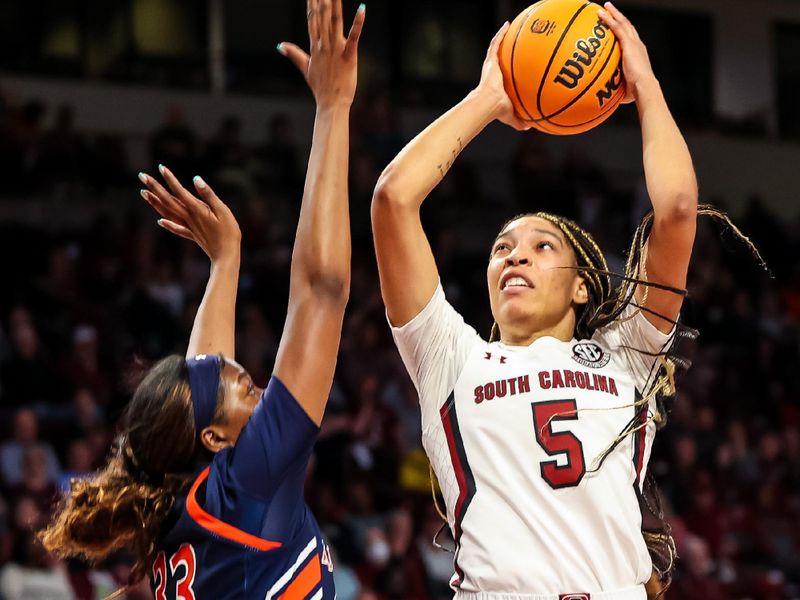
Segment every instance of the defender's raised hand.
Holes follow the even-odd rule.
[[[234,256],[238,256],[241,238],[240,228],[232,212],[200,177],[194,177],[194,186],[199,198],[184,188],[172,172],[163,165],[159,169],[171,192],[164,187],[153,177],[140,172],[139,179],[148,188],[141,191],[142,198],[161,215],[158,224],[175,235],[191,240],[198,244],[213,262]]]
[[[307,14],[310,49],[310,55],[293,43],[283,42],[278,45],[278,51],[289,58],[305,77],[319,107],[325,107],[339,103],[347,105],[352,104],[356,89],[357,79],[357,51],[359,38],[364,24],[366,7],[363,3],[359,7],[347,37],[343,33],[342,0],[307,0]]]

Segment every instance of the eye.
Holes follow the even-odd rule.
[[[551,251],[556,249],[553,243],[549,241],[542,241],[537,244],[537,249],[543,250],[546,249]]]
[[[503,242],[500,242],[495,246],[493,250],[493,254],[496,254],[500,252],[505,252],[510,251],[510,247],[507,243]]]

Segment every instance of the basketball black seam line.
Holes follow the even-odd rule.
[[[554,135],[570,135],[570,133],[557,129],[553,130],[548,130],[542,127],[542,123],[547,123],[551,125],[555,128],[566,129],[572,129],[584,126],[598,120],[598,125],[611,116],[612,110],[618,106],[619,102],[615,104],[610,104],[608,108],[598,115],[588,120],[578,124],[568,125],[560,125],[547,120],[543,120],[537,123],[532,123],[532,126],[546,133]],[[618,95],[622,94],[618,91]]]
[[[622,94],[622,91],[617,91],[612,97],[607,107],[598,114],[590,119],[580,123],[565,125],[559,124],[553,121],[548,120],[549,123],[558,127],[569,128],[574,128],[583,126],[608,115],[616,108],[619,102],[613,102],[615,98]]]
[[[514,41],[512,45],[512,50],[510,59],[511,75],[512,84],[516,95],[520,105],[530,119],[534,119],[523,102],[518,89],[515,74],[515,61],[514,61],[516,50],[516,46],[524,26],[526,25],[531,15],[536,10],[536,5],[533,5],[528,11],[516,34]]]
[[[549,128],[544,126],[545,123],[549,124],[549,122],[544,120],[540,120],[536,122],[531,122],[532,126],[545,133],[553,135],[561,135],[557,129]]]
[[[541,118],[549,121],[552,117],[557,116],[571,107],[585,95],[597,81],[603,73],[611,58],[614,50],[617,47],[618,41],[616,38],[605,61],[592,80],[585,88],[563,107],[555,112],[542,117]]]
[[[561,36],[552,53],[545,70],[540,81],[539,88],[537,94],[536,105],[538,112],[542,115],[544,114],[541,108],[541,98],[543,87],[552,66],[555,57],[572,25],[577,18],[593,2],[587,2],[576,11],[566,26]]]
[[[609,107],[605,110],[591,119],[588,120],[581,123],[569,125],[562,125],[549,121],[546,122],[557,127],[568,128],[575,128],[584,126],[604,117],[610,116],[610,113],[618,106],[619,102],[615,104],[609,104]],[[619,95],[622,92],[618,92]]]

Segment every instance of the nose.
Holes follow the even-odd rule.
[[[505,262],[506,266],[522,266],[530,264],[530,259],[524,252],[520,252],[520,248],[516,248],[506,257]]]

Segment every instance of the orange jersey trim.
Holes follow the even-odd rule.
[[[278,600],[304,600],[308,595],[321,581],[321,569],[319,555],[315,554],[311,561],[307,564],[281,595]]]
[[[195,480],[187,496],[186,509],[192,519],[203,528],[225,539],[262,551],[274,550],[282,546],[281,542],[270,541],[247,533],[212,516],[199,505],[196,498],[196,493],[200,485],[208,478],[210,467],[206,467]]]

